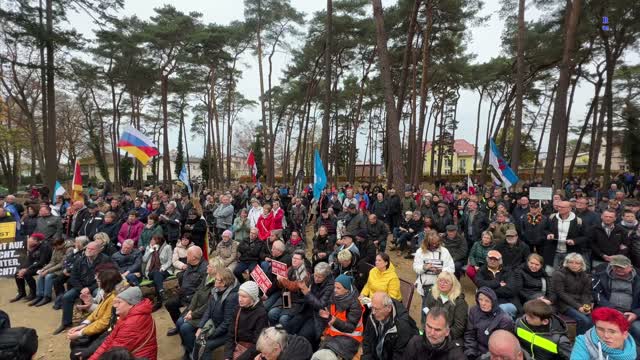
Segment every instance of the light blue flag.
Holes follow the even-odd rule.
[[[327,182],[327,178],[326,173],[321,160],[320,155],[317,149],[315,151],[314,172],[314,176],[313,193],[315,199],[319,199],[321,195],[322,191],[326,186]]]
[[[63,196],[66,191],[62,186],[60,182],[56,180],[56,181],[53,194],[53,203],[55,203],[56,197],[59,196]]]
[[[190,195],[192,191],[188,175],[187,171],[186,166],[184,163],[183,166],[179,175],[179,180],[184,183],[188,190],[188,191]]]

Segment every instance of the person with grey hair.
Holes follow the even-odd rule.
[[[62,306],[62,295],[66,292],[65,285],[70,277],[74,262],[82,256],[85,248],[89,242],[89,238],[86,236],[79,236],[74,239],[73,244],[66,254],[63,263],[63,267],[60,276],[56,276],[54,280],[53,285],[56,297],[53,307],[54,310],[59,310]]]
[[[118,268],[123,278],[127,280],[127,282],[133,286],[138,286],[140,282],[142,262],[142,254],[135,246],[134,240],[130,239],[123,240],[123,242],[120,250],[112,255],[112,260]]]
[[[575,320],[577,324],[576,329],[576,335],[582,335],[593,326],[590,315],[591,309],[593,308],[592,285],[592,279],[590,274],[586,270],[586,266],[584,258],[576,252],[567,254],[561,268],[553,272],[551,279],[551,300],[558,312]]]
[[[176,210],[176,206],[177,206],[175,201],[171,201],[166,205],[166,209],[165,213],[159,216],[159,222],[163,229],[163,233],[165,234],[167,243],[173,248],[176,244],[180,236],[180,229],[182,225],[181,220],[180,222],[181,217],[180,213]]]
[[[369,320],[366,324],[363,336],[363,341],[362,345],[363,351],[362,358],[374,360],[397,359],[401,359],[405,353],[407,346],[414,335],[418,335],[418,329],[416,323],[410,316],[407,310],[402,303],[392,299],[386,292],[375,292],[371,298]]]
[[[315,265],[313,276],[313,280],[310,285],[302,281],[298,282],[300,291],[304,296],[304,306],[303,311],[290,319],[287,328],[289,333],[296,334],[305,337],[316,349],[325,326],[325,322],[319,315],[319,311],[329,306],[329,302],[334,289],[334,280],[330,265],[325,262],[321,262]]]
[[[296,250],[292,256],[291,265],[288,269],[286,278],[279,276],[277,278],[278,287],[282,290],[282,303],[276,302],[272,308],[268,310],[269,318],[272,324],[279,323],[286,327],[289,320],[303,311],[304,305],[304,295],[300,290],[300,283],[309,284],[310,280],[310,272],[306,266],[305,252],[302,250]],[[289,306],[284,302],[289,300]]]
[[[220,195],[220,203],[213,213],[214,218],[215,216],[216,222],[215,231],[216,239],[219,239],[222,233],[226,230],[231,229],[233,222],[234,207],[231,203],[231,197],[228,195]]]
[[[259,358],[262,360],[304,360],[308,359],[312,356],[313,352],[311,345],[308,340],[303,337],[289,334],[281,327],[277,326],[267,328],[262,331],[256,343],[256,348],[259,353]]]

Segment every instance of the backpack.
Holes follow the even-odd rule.
[[[8,328],[11,328],[9,315],[5,312],[1,310],[0,311],[0,330]]]
[[[38,338],[35,329],[20,327],[15,328],[7,328],[0,330],[0,359],[26,360],[31,359],[38,349]]]

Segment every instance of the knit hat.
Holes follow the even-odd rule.
[[[348,290],[351,289],[352,279],[351,277],[343,274],[340,274],[335,280],[335,282],[337,282],[341,284],[344,288]]]
[[[117,295],[117,297],[131,305],[135,305],[139,303],[142,299],[142,293],[140,288],[138,287],[129,287]]]
[[[247,294],[252,299],[254,304],[258,302],[259,300],[259,288],[257,284],[253,281],[246,281],[239,287],[239,291],[241,291]]]
[[[223,238],[225,236],[232,237],[233,235],[233,234],[231,230],[225,230],[222,234]]]

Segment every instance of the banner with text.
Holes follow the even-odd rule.
[[[0,277],[13,277],[19,269],[20,265],[26,258],[26,249],[24,241],[20,238],[16,236],[16,222],[9,222],[7,223],[0,223]]]

